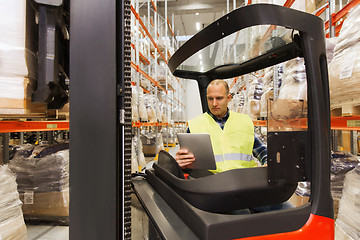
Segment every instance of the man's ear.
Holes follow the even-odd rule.
[[[228,96],[228,97],[229,102],[232,98],[232,95],[230,93]]]

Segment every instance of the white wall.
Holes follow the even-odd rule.
[[[185,80],[184,86],[186,90],[184,98],[186,107],[185,109],[186,113],[186,121],[191,119],[201,114],[202,114],[202,110],[200,96],[198,85],[196,80]]]

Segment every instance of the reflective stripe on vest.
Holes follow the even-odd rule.
[[[226,122],[223,131],[220,127],[209,114],[205,113],[194,119],[189,121],[190,133],[209,133],[211,140],[216,161],[217,168],[214,172],[216,173],[238,168],[256,167],[257,165],[253,159],[252,154],[254,139],[254,130],[253,123],[249,116],[244,114],[240,114],[235,112],[230,112],[229,118]]]
[[[218,162],[222,162],[226,160],[238,160],[249,161],[253,160],[253,159],[252,155],[241,153],[226,153],[228,154],[220,155],[215,155],[215,161]]]

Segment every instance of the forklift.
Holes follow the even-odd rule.
[[[199,87],[203,109],[206,112],[206,88],[211,80],[234,78],[276,65],[295,58],[303,58],[305,63],[307,86],[307,102],[299,101],[298,104],[307,104],[299,114],[284,114],[280,117],[272,113],[283,105],[276,99],[268,101],[267,137],[268,161],[267,167],[236,169],[200,178],[185,179],[180,168],[172,156],[165,152],[160,152],[158,160],[151,169],[147,169],[144,177],[139,177],[132,180],[133,189],[145,210],[157,235],[156,239],[196,239],[213,240],[230,239],[273,240],[334,239],[334,221],[333,202],[330,190],[330,116],[328,75],[325,45],[324,22],[319,17],[300,11],[272,4],[254,4],[238,8],[217,20],[196,34],[179,48],[167,63],[174,76],[196,80]],[[245,38],[249,28],[254,28],[259,26],[268,27],[270,33],[261,40],[259,54],[224,56],[226,50],[225,46],[237,33]],[[286,202],[294,193],[298,185],[302,181],[310,181],[311,189],[309,201],[301,206],[265,212],[251,212],[230,215],[231,212]],[[201,53],[205,64],[200,64],[196,61]],[[241,46],[237,46],[235,51],[240,51]],[[285,32],[291,37],[285,37]]]

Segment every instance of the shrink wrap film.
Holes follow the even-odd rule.
[[[272,87],[267,87],[269,88],[266,88],[262,96],[261,95],[260,104],[260,117],[267,117],[267,104],[268,100],[273,98],[274,96],[274,92]]]
[[[59,143],[61,144],[43,145],[36,146],[28,144],[19,146],[16,151],[14,157],[9,164],[10,169],[16,174],[16,180],[18,184],[18,190],[20,194],[20,198],[23,202],[23,211],[25,219],[47,221],[63,223],[68,223],[69,211],[69,143]]]
[[[28,49],[27,46],[32,41],[36,41],[32,39],[33,32],[27,33],[26,24],[35,24],[35,19],[32,19],[34,23],[28,23],[31,21],[26,18],[28,13],[30,17],[33,13],[27,12],[27,0],[13,0],[11,1],[1,0],[0,4],[0,76],[7,77],[28,77],[31,79],[36,78],[36,74],[37,58],[35,49]]]
[[[140,121],[139,112],[139,95],[135,85],[131,87],[132,91],[131,105],[132,109],[132,121],[135,122]]]
[[[136,145],[135,139],[134,139],[135,137],[132,138],[131,151],[131,172],[134,173],[138,171],[139,171],[139,166],[137,158]]]
[[[328,65],[331,62],[334,56],[334,49],[336,45],[338,38],[334,37],[332,38],[326,38],[326,52]]]
[[[336,108],[341,107],[343,103],[351,103],[360,104],[360,63],[360,44],[358,44],[345,49],[335,54],[333,60],[329,65],[330,91],[330,98],[331,108]]]
[[[27,231],[26,226],[24,222],[23,213],[21,208],[22,204],[20,200],[18,191],[17,190],[16,177],[7,165],[0,165],[0,240],[22,240],[27,239]]]
[[[26,22],[26,0],[14,0],[10,1],[2,0],[0,2],[0,34],[1,36],[0,41],[0,45],[6,45],[16,47],[25,47]]]
[[[148,121],[148,115],[146,107],[145,102],[143,91],[139,91],[138,94],[139,99],[138,104],[139,112],[139,116],[140,120],[144,122]]]
[[[22,77],[27,76],[28,72],[25,57],[26,54],[30,54],[32,53],[24,48],[26,47],[17,47],[9,45],[1,44],[1,41],[0,43],[0,76],[3,77]]]
[[[32,103],[31,100],[32,87],[31,83],[28,78],[23,77],[19,76],[6,77],[0,76],[0,114],[20,114],[41,113],[43,114],[47,112],[47,105],[43,103]]]
[[[359,164],[359,160],[356,156],[346,152],[339,151],[337,152],[332,152],[331,157],[331,172],[330,176],[331,192],[334,202],[334,207],[335,219],[338,215],[339,203],[340,199],[343,195],[344,181],[346,174],[355,168]],[[311,187],[309,182],[299,182],[298,186],[295,193],[299,196],[303,196],[310,197]]]
[[[287,62],[285,65],[283,78],[282,79],[282,84],[279,91],[279,99],[286,99],[307,100],[307,92],[306,73],[305,71],[304,60],[300,58],[296,58]]]
[[[360,32],[359,34],[360,26],[360,4],[349,11],[349,15],[348,16],[344,21],[340,31],[334,51],[336,54],[354,45],[358,45],[360,41]]]
[[[265,74],[263,78],[262,77],[263,85],[263,94],[261,95],[260,102],[260,117],[267,117],[267,104],[268,100],[273,98],[274,96],[273,88],[274,86],[273,80],[274,72],[274,68],[272,67],[270,67],[265,69]]]
[[[360,165],[359,165],[351,171],[346,174],[344,183],[343,192],[339,205],[339,209],[338,216],[335,223],[335,240],[351,240],[360,239],[360,176]]]
[[[151,122],[157,122],[158,119],[157,114],[156,107],[156,103],[155,96],[153,95],[146,95],[144,96],[146,108],[148,117],[148,121]]]
[[[348,16],[343,23],[334,51],[334,55],[329,67],[330,98],[331,107],[332,109],[341,107],[345,104],[360,105],[360,57],[359,53],[360,49],[360,5],[359,5],[350,11]]]
[[[262,93],[263,95],[262,88],[263,88],[261,80],[257,76],[249,75],[248,84],[246,91],[246,98],[247,100],[244,107],[245,111],[245,113],[249,115],[252,120],[257,120],[258,117],[260,117],[260,100]]]

